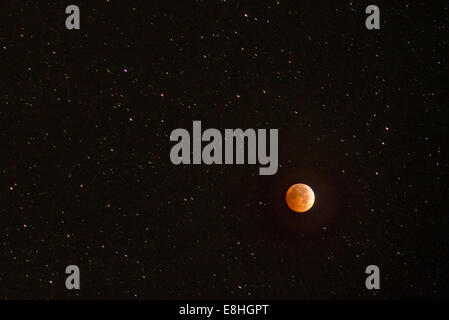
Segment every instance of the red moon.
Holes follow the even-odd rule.
[[[313,205],[315,201],[315,196],[313,190],[306,184],[299,183],[293,185],[287,190],[286,195],[286,203],[290,209],[296,212],[305,212],[309,210]]]

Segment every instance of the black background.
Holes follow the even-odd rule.
[[[0,173],[0,298],[155,298],[196,299],[435,298],[447,297],[448,279],[447,156],[447,55],[448,5],[442,2],[400,1],[377,3],[381,11],[381,30],[368,31],[365,27],[367,1],[264,1],[225,1],[116,1],[77,2],[81,10],[81,30],[65,29],[65,7],[72,2],[14,1],[1,3],[0,42],[0,143],[2,150]],[[204,128],[279,128],[279,172],[273,176],[258,176],[258,165],[174,166],[169,160],[170,132],[179,127],[191,130],[193,120],[201,120]],[[283,202],[286,189],[297,182],[308,183],[316,193],[316,204],[308,214],[293,214]],[[81,291],[67,291],[64,285],[66,265],[77,264],[81,270]],[[369,292],[365,287],[365,267],[371,263],[381,267],[381,290]]]

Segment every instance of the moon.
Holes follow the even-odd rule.
[[[290,209],[296,212],[305,212],[311,209],[315,201],[315,196],[313,190],[306,184],[299,183],[293,185],[287,190],[286,195],[286,203]]]

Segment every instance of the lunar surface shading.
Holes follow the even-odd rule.
[[[309,210],[313,205],[315,201],[315,196],[313,190],[306,184],[299,183],[293,185],[287,190],[286,197],[286,203],[290,209],[296,212],[305,212]]]

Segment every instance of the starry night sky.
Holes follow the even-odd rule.
[[[219,299],[223,298],[296,299],[333,298],[447,298],[449,262],[447,187],[448,183],[447,143],[448,129],[448,4],[442,2],[407,1],[373,2],[381,8],[381,30],[367,31],[365,9],[372,1],[230,1],[130,1],[7,1],[1,3],[0,42],[0,146],[0,298],[125,298],[133,299],[168,298]],[[258,176],[258,165],[173,165],[169,159],[171,130],[182,127],[191,131],[193,120],[201,120],[204,128],[279,128],[279,172],[273,176]],[[316,193],[316,203],[308,214],[293,214],[283,200],[288,186],[298,182],[308,183]],[[382,288],[376,292],[365,289],[365,267],[371,264],[380,266]],[[65,287],[65,268],[72,263],[81,269],[81,291],[68,291]],[[80,5],[81,30],[65,29],[65,7],[70,4]]]

